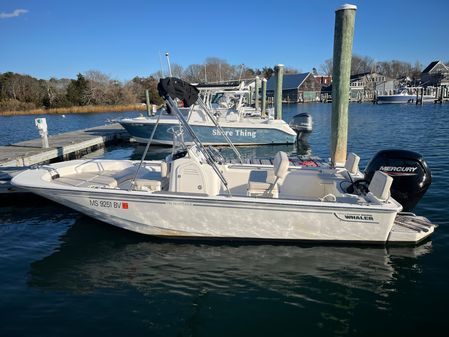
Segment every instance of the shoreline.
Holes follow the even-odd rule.
[[[0,116],[11,116],[28,115],[51,114],[69,114],[92,113],[121,112],[126,111],[146,111],[146,104],[130,104],[128,105],[101,106],[77,106],[64,108],[36,109],[20,111],[0,111]]]

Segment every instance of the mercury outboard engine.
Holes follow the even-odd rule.
[[[289,121],[289,126],[295,131],[299,134],[299,133],[306,132],[311,132],[312,130],[312,118],[310,114],[306,113],[302,113],[294,116],[290,122]]]
[[[369,183],[374,175],[375,171],[379,170],[389,175],[394,179],[391,187],[391,196],[402,205],[404,211],[411,211],[423,196],[431,184],[431,172],[422,156],[415,152],[404,150],[384,150],[377,153],[368,164],[365,170],[365,179]]]

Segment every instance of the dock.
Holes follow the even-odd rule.
[[[49,148],[42,148],[41,138],[21,142],[4,146],[0,146],[0,169],[3,167],[23,167],[57,161],[75,159],[105,146],[106,144],[118,141],[129,140],[129,134],[117,123],[106,125],[86,129],[69,132],[51,136],[48,138],[49,142]]]
[[[105,147],[107,144],[116,142],[129,140],[129,134],[117,123],[64,133],[48,137],[49,148],[42,148],[42,142],[41,138],[21,142],[4,146],[0,146],[0,197],[12,200],[13,197],[22,197],[26,192],[15,189],[10,183],[12,177],[30,166],[44,164],[53,162],[77,159],[89,153]]]

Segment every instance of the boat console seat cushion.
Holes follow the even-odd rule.
[[[136,179],[134,185],[134,190],[143,191],[161,191],[161,185],[162,185],[160,180],[139,179],[138,179]]]
[[[169,172],[169,168],[167,162],[163,161],[161,163],[161,177],[163,178],[168,177]]]
[[[274,162],[274,174],[277,178],[282,179],[285,177],[288,171],[289,164],[289,160],[287,155],[284,151],[280,151],[275,155]]]
[[[380,171],[376,171],[370,183],[368,188],[371,193],[378,199],[382,201],[386,201],[389,198],[390,194],[390,188],[393,181],[393,178],[385,173]]]
[[[345,165],[345,169],[351,174],[357,174],[359,170],[359,167],[360,157],[353,153],[349,153],[347,157]]]
[[[278,185],[275,181],[271,172],[269,171],[263,171],[255,170],[250,172],[249,180],[248,185],[248,196],[261,196],[267,193],[269,189],[273,186],[271,194],[272,197],[277,198],[279,193]]]

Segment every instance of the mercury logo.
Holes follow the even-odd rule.
[[[381,166],[380,169],[380,171],[386,172],[390,172],[407,173],[414,173],[417,169],[417,167],[413,167],[389,166]]]

